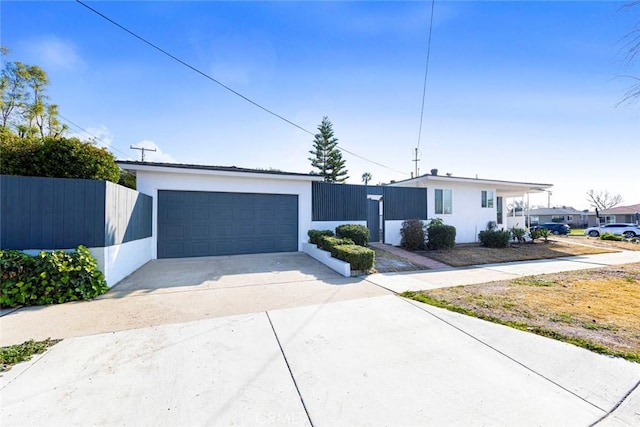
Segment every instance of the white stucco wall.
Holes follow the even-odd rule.
[[[451,225],[456,227],[456,243],[465,243],[476,242],[478,233],[486,228],[489,221],[496,221],[496,214],[497,190],[481,183],[476,184],[468,181],[463,183],[457,182],[431,182],[429,186],[427,195],[428,215],[429,219],[436,218],[441,218],[446,225]],[[435,189],[447,189],[452,190],[452,214],[435,214]],[[481,191],[494,191],[494,208],[481,208]]]
[[[159,190],[230,192],[267,194],[285,194],[298,196],[298,250],[302,252],[302,243],[308,241],[307,232],[312,228],[311,197],[311,180],[304,177],[290,177],[286,175],[251,173],[219,172],[212,172],[195,169],[194,170],[180,169],[166,172],[137,170],[137,191],[153,197],[153,225],[152,258],[157,259],[157,218],[158,208],[157,203]]]
[[[141,239],[107,247],[89,248],[91,253],[97,261],[98,267],[103,273],[109,287],[112,287],[126,277],[151,260],[153,237]]]

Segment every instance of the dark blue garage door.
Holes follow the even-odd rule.
[[[292,195],[180,191],[158,191],[158,258],[190,257],[298,251],[298,195]]]

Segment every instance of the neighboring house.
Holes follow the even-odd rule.
[[[640,204],[633,204],[635,205],[620,206],[605,210],[599,212],[601,221],[601,223],[627,223],[640,224]]]
[[[416,187],[427,188],[428,218],[442,218],[445,224],[456,226],[456,243],[477,242],[477,236],[480,231],[485,230],[490,222],[496,223],[497,227],[506,229],[513,227],[525,228],[525,217],[521,211],[519,215],[507,216],[508,199],[516,199],[526,200],[526,195],[530,193],[539,193],[551,188],[551,184],[530,183],[459,177],[449,175],[442,176],[434,169],[431,174],[389,184],[391,186]]]
[[[529,210],[524,213],[525,217],[527,217],[528,225],[536,225],[553,222],[566,224],[573,228],[586,228],[595,225],[595,212],[584,211],[580,211],[570,207],[562,206],[564,207],[538,208]]]

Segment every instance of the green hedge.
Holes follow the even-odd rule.
[[[342,245],[346,245],[350,244],[352,245],[355,243],[351,239],[341,238],[330,236],[321,236],[318,240],[317,246],[321,249],[331,252],[334,246]]]
[[[0,307],[14,307],[22,305],[39,305],[63,303],[69,301],[84,300],[93,298],[106,292],[108,287],[103,275],[97,268],[97,263],[85,246],[79,246],[74,252],[59,251],[49,252],[41,252],[36,256],[31,256],[16,250],[0,250],[0,269],[1,273],[0,294]]]
[[[357,245],[350,244],[352,245],[338,245],[333,247],[331,256],[349,263],[352,270],[361,270],[368,271],[373,268],[374,263],[375,253],[373,250]],[[336,255],[333,255],[334,251]]]
[[[480,241],[482,245],[486,247],[497,248],[504,248],[508,246],[511,238],[511,232],[507,230],[488,230],[480,231],[478,236]]]
[[[334,235],[333,231],[329,230],[310,230],[308,231],[309,243],[318,245],[318,240],[319,242],[320,237],[324,236],[333,237]]]
[[[456,228],[450,225],[430,225],[427,229],[427,248],[432,250],[445,249],[450,249],[455,246]]]
[[[346,238],[350,239],[357,245],[365,247],[369,244],[370,233],[367,227],[362,225],[350,224],[344,224],[336,227],[336,236],[342,238]]]

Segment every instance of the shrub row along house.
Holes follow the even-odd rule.
[[[37,195],[46,193],[52,184],[32,181],[45,178],[24,177],[2,178],[2,216],[0,234],[0,246],[4,249],[66,249],[82,244],[89,246],[93,253],[100,253],[98,260],[111,286],[151,259],[297,251],[302,251],[309,230],[333,229],[342,224],[358,224],[368,226],[371,240],[396,245],[400,243],[400,228],[404,220],[440,218],[457,229],[457,242],[475,242],[479,233],[493,220],[499,228],[524,227],[524,217],[506,217],[506,199],[548,189],[552,185],[464,178],[431,174],[383,186],[373,186],[326,183],[317,175],[227,167],[119,161],[118,165],[136,176],[138,193],[118,192],[109,185],[99,198],[101,209],[87,210],[95,196],[78,184],[77,194],[71,195],[69,188],[77,185],[66,185],[65,196],[44,207]],[[66,216],[75,211],[77,219],[70,221],[55,218]],[[84,181],[47,179],[55,181]]]

